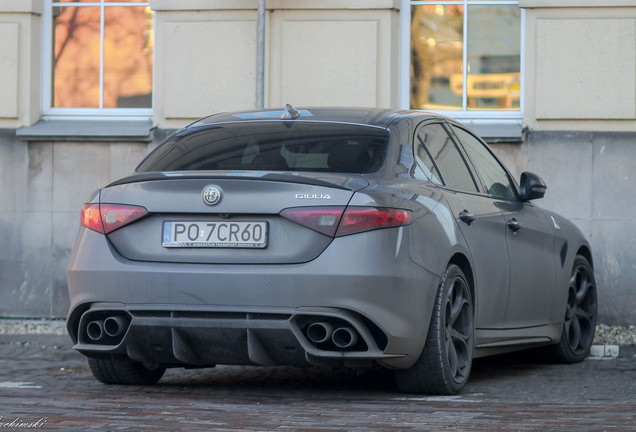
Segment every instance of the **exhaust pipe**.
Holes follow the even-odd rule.
[[[125,333],[127,323],[125,319],[121,316],[113,316],[105,319],[103,323],[103,328],[106,334],[111,337],[116,337],[120,336]]]
[[[341,327],[333,331],[332,338],[333,343],[339,348],[348,348],[353,346],[357,343],[358,339],[358,334],[353,328],[349,327]]]
[[[307,329],[307,336],[311,342],[316,343],[322,343],[328,341],[332,335],[333,331],[333,326],[326,322],[313,322]]]
[[[104,333],[103,328],[103,321],[96,321],[98,320],[89,322],[86,328],[86,331],[89,338],[94,341],[98,341],[102,338]]]

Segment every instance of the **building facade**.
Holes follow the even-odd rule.
[[[544,177],[549,191],[539,204],[573,219],[593,244],[602,323],[636,324],[636,191],[636,0],[266,0],[263,13],[259,13],[260,0],[158,0],[142,1],[0,0],[0,186],[0,316],[64,317],[68,307],[65,269],[75,235],[81,206],[93,190],[131,172],[143,156],[174,129],[213,112],[257,108],[260,88],[264,106],[369,106],[433,110],[460,119],[484,136],[515,176],[528,169]]]

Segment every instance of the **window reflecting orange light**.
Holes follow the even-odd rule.
[[[104,27],[104,75],[103,108],[151,108],[153,52],[153,24],[152,13],[149,7],[139,6],[129,7],[114,6],[105,8]],[[53,61],[53,107],[99,108],[100,80],[100,7],[84,6],[53,7],[54,56]]]
[[[521,25],[520,8],[516,5],[468,3],[464,5],[438,4],[423,4],[411,6],[411,38],[410,107],[417,109],[450,110],[506,110],[519,111],[521,89]],[[468,26],[463,26],[466,17]],[[464,36],[467,42],[464,47]]]

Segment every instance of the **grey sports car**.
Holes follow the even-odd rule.
[[[364,367],[375,363],[393,370],[400,391],[448,394],[459,393],[468,381],[473,358],[543,345],[557,361],[578,362],[588,355],[596,327],[597,299],[590,245],[576,227],[560,215],[537,207],[533,200],[542,197],[547,187],[538,176],[524,171],[518,184],[477,135],[455,120],[429,113],[372,109],[316,108],[296,109],[288,104],[284,109],[217,114],[202,119],[174,133],[144,159],[133,174],[96,191],[81,210],[81,226],[68,268],[69,299],[68,329],[78,351],[84,354],[95,377],[106,384],[150,384],[159,381],[167,367],[212,367],[218,364]]]

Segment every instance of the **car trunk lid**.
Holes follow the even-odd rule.
[[[280,212],[289,208],[311,206],[346,206],[355,192],[367,186],[367,181],[360,175],[278,173],[250,171],[234,172],[224,173],[148,173],[124,179],[110,185],[101,191],[99,202],[141,206],[149,212],[147,216],[108,234],[108,239],[116,250],[127,259],[152,262],[262,264],[307,262],[317,257],[332,241],[332,237],[308,228],[280,216]],[[220,200],[214,205],[205,204],[203,196],[209,186],[220,192]]]

